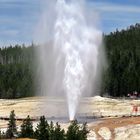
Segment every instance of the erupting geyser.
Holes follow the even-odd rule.
[[[77,0],[58,0],[53,2],[51,9],[52,10],[44,16],[40,23],[46,24],[46,26],[41,26],[43,31],[38,34],[44,38],[46,33],[46,39],[48,36],[47,34],[50,34],[49,39],[54,43],[50,43],[51,47],[45,44],[47,41],[42,42],[42,47],[39,47],[38,54],[39,54],[41,70],[40,74],[41,76],[41,88],[42,92],[46,94],[46,95],[51,94],[63,95],[61,93],[67,98],[69,117],[70,120],[74,120],[79,101],[82,95],[90,95],[94,93],[95,87],[95,83],[99,77],[100,65],[101,57],[100,59],[99,49],[101,52],[102,32],[96,28],[95,23],[90,23],[89,19],[86,18],[86,11],[85,4],[83,0],[75,1]],[[49,16],[53,16],[53,20],[51,22],[47,27],[47,21],[51,21]],[[52,8],[54,5],[55,9],[53,11]]]

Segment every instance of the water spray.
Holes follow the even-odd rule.
[[[99,67],[99,48],[101,45],[102,39],[102,35],[101,31],[96,28],[95,24],[89,25],[86,17],[84,3],[83,5],[84,0],[82,1],[68,0],[70,1],[64,0],[57,0],[54,7],[55,19],[51,25],[51,32],[53,43],[52,51],[47,55],[47,50],[44,44],[44,47],[40,47],[39,54],[42,58],[40,62],[43,70],[41,72],[42,81],[41,84],[44,85],[43,91],[48,95],[49,93],[54,94],[64,93],[63,96],[65,96],[67,100],[68,108],[69,118],[72,122],[74,120],[79,103],[82,96],[90,95],[94,93],[96,80],[98,79]],[[47,23],[46,21],[42,23]],[[46,61],[49,60],[49,63]],[[45,29],[42,31],[46,31]],[[43,36],[45,33],[43,32]],[[47,69],[52,68],[49,70]],[[49,21],[49,16],[48,19]]]
[[[99,31],[95,28],[88,27],[86,24],[86,20],[84,16],[83,10],[80,4],[73,2],[72,1],[68,3],[64,0],[58,0],[56,5],[57,13],[57,18],[55,26],[55,47],[60,47],[61,50],[62,48],[62,53],[64,53],[65,59],[64,77],[63,82],[64,89],[67,97],[68,106],[69,114],[69,118],[70,120],[74,120],[74,119],[79,101],[88,83],[88,78],[87,69],[89,68],[88,65],[92,65],[90,58],[91,52],[94,57],[93,70],[92,68],[94,77],[96,76],[98,59],[98,45],[100,44],[97,40],[101,41],[101,32]]]

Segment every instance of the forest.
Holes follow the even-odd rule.
[[[131,93],[135,91],[140,92],[140,24],[136,24],[135,26],[131,25],[130,27],[125,30],[121,30],[121,31],[116,30],[116,32],[110,34],[105,36],[105,46],[108,64],[108,67],[105,73],[104,74],[103,82],[104,88],[103,93],[107,93],[112,96],[118,97],[123,96],[127,96],[128,93]]]
[[[34,95],[34,91],[33,76],[32,68],[34,56],[33,46],[27,47],[26,48],[23,44],[22,46],[16,45],[17,46],[12,46],[1,48],[0,49],[0,98],[12,99],[16,98],[32,96]]]
[[[127,94],[135,91],[140,92],[140,74],[139,76],[140,70],[140,24],[131,25],[131,26],[126,29],[120,31],[116,30],[115,32],[111,32],[110,34],[104,35],[105,48],[107,60],[107,69],[103,70],[102,79],[102,86],[100,94],[103,96],[107,94],[114,97],[122,97],[127,96]],[[37,68],[35,65],[35,53],[34,49],[35,45],[26,46],[24,45],[6,46],[0,48],[0,98],[11,99],[24,97],[35,96],[35,90],[37,86],[34,81],[34,76],[33,69]]]

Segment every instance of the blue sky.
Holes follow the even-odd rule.
[[[0,46],[4,46],[12,44],[23,44],[21,43],[29,44],[32,42],[33,38],[34,30],[39,18],[39,16],[41,12],[41,6],[40,1],[44,1],[42,0],[0,0]],[[99,15],[101,24],[102,31],[106,33],[117,30],[116,29],[116,28],[120,29],[125,28],[131,24],[140,23],[140,0],[86,0],[87,6],[92,9],[95,9]]]

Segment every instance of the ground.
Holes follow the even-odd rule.
[[[85,98],[82,99],[78,108],[77,114],[76,116],[84,117],[83,119],[88,122],[88,126],[90,130],[89,140],[108,139],[112,139],[119,140],[119,137],[122,137],[121,140],[125,140],[125,139],[129,140],[129,138],[133,140],[139,140],[140,138],[137,133],[140,133],[140,118],[139,116],[135,117],[134,118],[135,112],[131,112],[133,111],[133,105],[135,105],[139,106],[140,104],[140,100],[113,99],[100,97],[101,96],[95,96],[97,97]],[[15,111],[17,118],[23,119],[28,115],[29,115],[34,119],[38,119],[40,115],[45,115],[48,119],[52,119],[56,121],[60,121],[60,123],[65,130],[69,124],[68,119],[68,113],[66,103],[64,99],[51,97],[44,98],[40,97],[36,97],[32,98],[28,98],[13,100],[1,100],[0,103],[0,117],[3,118],[7,118],[9,115],[11,110],[15,110]],[[7,125],[7,121],[3,120],[0,120],[0,128],[4,131]],[[140,111],[138,111],[136,115],[140,115]],[[19,120],[18,125],[22,124]],[[33,124],[36,125],[36,123]]]
[[[139,125],[140,123],[140,117],[120,117],[118,118],[106,118],[102,119],[102,121],[94,125],[90,125],[89,128],[90,130],[94,130],[94,131],[96,134],[99,140],[100,138],[101,140],[101,137],[98,133],[98,131],[102,128],[108,128],[111,133],[111,136],[112,140],[115,139],[115,134],[114,132],[116,128],[120,128],[125,127]],[[123,140],[123,136],[122,139]]]

